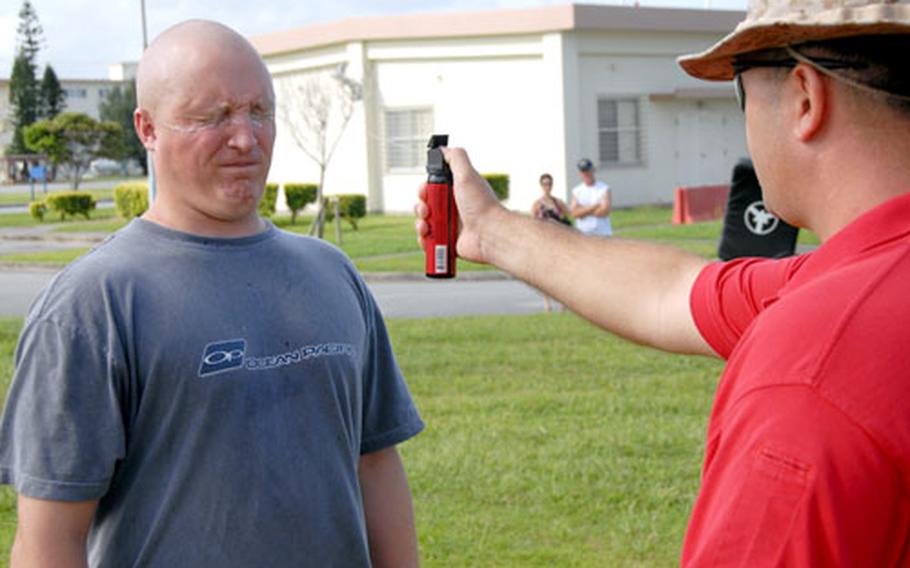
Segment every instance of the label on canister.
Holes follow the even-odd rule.
[[[446,245],[436,245],[435,248],[435,265],[434,263],[435,272],[443,274],[447,273],[448,268],[447,263],[448,254]]]

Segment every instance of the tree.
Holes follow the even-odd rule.
[[[9,97],[12,118],[13,140],[6,150],[7,154],[20,154],[28,152],[24,142],[23,129],[38,119],[40,110],[40,91],[36,75],[37,67],[36,60],[43,43],[43,31],[34,8],[29,0],[25,0],[19,12],[19,24],[17,28],[17,50],[10,78]]]
[[[82,113],[62,113],[53,119],[44,119],[25,128],[24,135],[26,145],[33,151],[45,153],[54,165],[69,165],[73,178],[74,188],[78,189],[82,177],[92,161],[97,158],[106,158],[117,159],[123,154],[123,138],[121,125],[113,122],[99,122]]]
[[[33,74],[36,69],[36,57],[44,42],[43,35],[43,29],[38,19],[37,13],[33,6],[29,0],[24,0],[23,4],[18,15],[20,21],[17,29],[19,54],[24,55],[28,60],[32,66]]]
[[[144,173],[148,174],[147,163],[147,152],[136,134],[133,124],[133,113],[137,105],[135,85],[134,81],[127,84],[123,89],[117,87],[110,91],[105,100],[101,102],[99,109],[101,120],[114,122],[120,124],[123,131],[124,142],[124,159],[136,159],[141,166]]]
[[[339,65],[332,74],[324,73],[316,74],[297,79],[287,79],[282,82],[282,99],[289,102],[279,107],[280,115],[297,147],[319,167],[319,179],[316,202],[318,207],[316,219],[310,229],[310,233],[322,238],[326,214],[324,194],[325,173],[340,140],[353,114],[356,103],[362,99],[362,85],[345,75],[345,65]]]
[[[23,128],[33,123],[37,119],[38,103],[39,94],[33,68],[24,55],[20,54],[15,59],[10,79],[9,94],[10,109],[13,131],[13,140],[6,150],[7,154],[24,154],[28,151],[24,141]]]
[[[40,86],[40,96],[39,98],[41,106],[39,116],[42,118],[52,119],[62,112],[65,107],[65,92],[61,86],[56,74],[51,65],[46,65]]]

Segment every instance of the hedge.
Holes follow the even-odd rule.
[[[362,194],[341,194],[336,197],[339,199],[339,209],[341,217],[344,219],[356,230],[358,229],[357,220],[366,216],[366,196]],[[328,206],[326,210],[326,221],[331,222],[334,218],[334,207]]]
[[[316,199],[318,186],[316,184],[298,183],[286,183],[284,187],[286,203],[291,213],[291,224],[295,224],[298,213],[311,203],[315,203]]]
[[[509,174],[500,174],[494,173],[492,174],[482,174],[500,201],[508,200],[509,194]]]
[[[116,210],[121,217],[128,220],[142,215],[148,208],[148,184],[139,182],[121,183],[114,187],[114,202]]]
[[[29,213],[31,217],[41,222],[43,222],[47,207],[43,200],[39,200],[29,203]]]
[[[64,192],[52,193],[45,198],[45,202],[49,210],[60,214],[61,221],[65,219],[66,215],[74,216],[78,214],[83,216],[88,220],[90,211],[95,208],[96,202],[91,193],[74,191],[69,192]]]
[[[258,209],[259,213],[262,217],[271,217],[276,212],[276,208],[279,184],[271,183],[265,184],[263,195],[259,203]]]

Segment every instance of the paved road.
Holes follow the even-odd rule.
[[[543,312],[543,298],[536,291],[522,283],[512,280],[466,281],[447,282],[419,280],[411,281],[372,281],[368,284],[386,317],[414,318],[493,314],[521,314]],[[7,270],[0,271],[0,316],[22,316],[39,290],[49,282],[54,273],[50,271],[32,270]]]

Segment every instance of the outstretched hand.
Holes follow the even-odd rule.
[[[459,257],[475,262],[485,263],[490,261],[484,253],[483,241],[484,229],[490,223],[494,223],[496,215],[506,212],[485,180],[472,166],[465,150],[461,148],[442,148],[443,153],[452,171],[454,194],[460,217],[459,234],[456,245],[456,251]],[[418,192],[418,201],[414,208],[416,219],[415,228],[421,249],[425,247],[424,237],[430,232],[426,219],[429,215],[429,209],[426,203],[426,186],[422,185]]]

